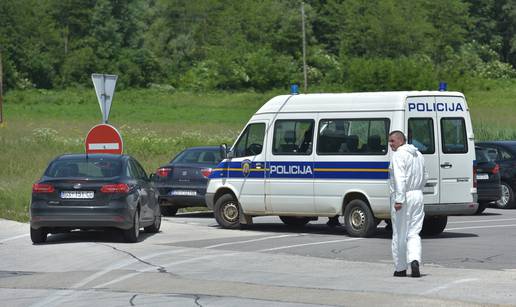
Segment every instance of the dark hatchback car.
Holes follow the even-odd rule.
[[[477,185],[478,201],[479,205],[476,214],[482,213],[489,205],[489,203],[497,201],[501,198],[501,179],[499,165],[492,159],[488,155],[485,149],[481,147],[475,146],[476,158],[476,173]]]
[[[66,232],[75,229],[87,230],[92,229],[117,228],[121,230],[126,242],[137,242],[140,228],[144,227],[145,231],[153,233],[159,232],[161,221],[161,215],[157,198],[158,194],[151,180],[137,161],[133,158],[127,155],[95,154],[73,154],[59,156],[50,163],[41,179],[33,185],[30,209],[30,233],[33,243],[41,243],[45,242],[49,233]]]
[[[488,141],[484,142],[478,142],[476,145],[485,149],[488,156],[499,164],[501,179],[501,199],[495,203],[497,207],[503,209],[516,208],[515,192],[516,190],[516,141]]]
[[[207,186],[208,178],[212,171],[219,163],[222,160],[220,146],[205,146],[203,147],[192,147],[184,150],[174,157],[169,163],[158,168],[156,172],[157,176],[156,185],[159,191],[159,198],[162,214],[168,216],[172,216],[176,214],[178,209],[186,207],[206,206],[205,195]]]

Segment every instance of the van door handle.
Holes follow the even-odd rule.
[[[260,163],[256,163],[255,166],[256,169],[261,169],[262,168],[262,164]]]
[[[452,164],[448,162],[446,162],[440,165],[442,169],[443,168],[451,168],[452,166]]]

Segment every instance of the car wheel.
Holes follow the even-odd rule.
[[[310,218],[309,217],[305,217],[285,216],[279,216],[279,217],[283,223],[289,226],[294,227],[301,227],[307,224],[310,220]]]
[[[478,215],[478,214],[482,214],[485,210],[487,208],[488,204],[484,203],[479,203],[477,211],[474,213]]]
[[[345,226],[348,234],[353,237],[369,237],[375,234],[376,230],[376,221],[368,205],[364,201],[359,199],[355,199],[348,203],[346,207],[344,212]]]
[[[131,228],[123,231],[126,242],[130,243],[134,243],[138,241],[140,225],[139,217],[139,213],[136,209],[133,220],[133,224]]]
[[[219,225],[224,228],[235,229],[240,227],[239,216],[239,205],[235,198],[230,194],[224,194],[215,202],[214,207],[214,214],[215,218]]]
[[[47,237],[47,233],[43,228],[35,229],[31,227],[30,230],[30,236],[33,243],[36,244],[44,243],[46,241]]]
[[[145,231],[149,233],[157,233],[160,231],[161,221],[161,216],[160,211],[155,217],[152,225],[144,228]]]
[[[502,209],[510,209],[515,207],[516,203],[514,197],[514,192],[510,185],[502,181],[501,186],[501,198],[496,203],[496,207]]]
[[[161,206],[160,208],[162,215],[167,216],[175,216],[178,210],[178,208],[171,206]]]
[[[444,230],[447,224],[447,216],[432,216],[424,219],[421,234],[425,236],[435,236],[441,234]]]

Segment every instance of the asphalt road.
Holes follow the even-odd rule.
[[[0,300],[4,306],[155,306],[295,306],[330,305],[362,306],[383,305],[411,306],[418,305],[446,305],[461,306],[493,304],[516,305],[516,210],[487,209],[483,215],[450,217],[447,228],[441,236],[423,239],[423,278],[394,278],[390,250],[390,234],[380,226],[374,238],[350,238],[342,227],[327,228],[325,218],[300,229],[290,229],[274,217],[255,218],[255,224],[243,230],[227,230],[219,228],[210,213],[191,213],[163,219],[162,232],[155,234],[143,234],[140,242],[135,244],[123,243],[117,232],[75,232],[50,236],[46,245],[32,245],[28,233],[28,225],[0,219]]]

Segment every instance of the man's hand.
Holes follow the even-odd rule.
[[[400,203],[395,203],[394,207],[396,211],[397,211],[401,210],[402,206],[402,204]]]

